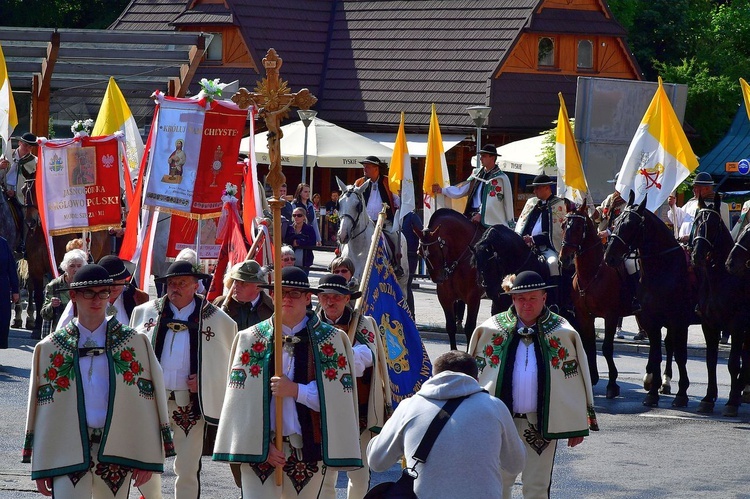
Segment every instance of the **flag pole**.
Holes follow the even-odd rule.
[[[351,342],[353,342],[359,318],[362,313],[362,308],[364,305],[364,298],[368,283],[372,272],[372,268],[386,216],[388,205],[383,203],[381,211],[378,215],[378,219],[376,223],[364,269],[362,279],[359,285],[359,291],[363,294],[357,300],[354,307],[352,318],[349,329],[347,332]]]

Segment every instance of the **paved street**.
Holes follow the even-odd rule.
[[[602,497],[625,498],[750,497],[750,460],[747,456],[750,411],[746,406],[740,407],[740,416],[734,419],[724,418],[719,414],[727,396],[729,381],[725,359],[719,360],[719,400],[714,415],[708,416],[696,415],[696,408],[705,391],[706,373],[702,359],[703,343],[699,327],[692,327],[690,333],[690,406],[686,409],[671,409],[672,396],[663,396],[658,408],[643,408],[641,380],[645,365],[645,345],[632,342],[635,322],[631,319],[625,322],[627,340],[617,340],[615,348],[622,396],[614,400],[607,400],[604,395],[607,372],[603,359],[599,356],[598,365],[603,380],[595,388],[595,401],[601,431],[590,436],[581,446],[570,450],[563,446],[559,448],[553,480],[552,496],[561,498]],[[0,353],[0,499],[39,497],[29,476],[30,466],[20,462],[23,438],[31,354],[35,343],[24,330],[12,330],[10,348]],[[433,283],[419,280],[420,288],[415,292],[417,320],[431,359],[448,350],[445,334],[438,332],[444,326]],[[239,496],[226,465],[203,458],[203,498],[235,498]],[[169,461],[164,477],[165,497],[172,497],[174,478]],[[397,477],[398,472],[395,466],[389,473],[373,475],[373,483]],[[330,254],[316,251],[316,266],[330,262]],[[479,322],[489,317],[490,303],[484,300],[480,312]],[[345,485],[341,475],[338,490],[339,498],[343,498]],[[469,474],[471,463],[456,463],[456,471],[464,467]],[[321,276],[321,272],[312,272],[313,281]],[[65,431],[65,422],[60,421],[61,431]],[[515,497],[522,497],[518,486]],[[466,348],[463,340],[458,348]],[[138,495],[131,490],[131,499]]]

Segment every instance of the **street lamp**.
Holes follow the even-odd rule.
[[[466,108],[470,116],[477,128],[476,145],[477,163],[477,167],[481,166],[480,158],[481,142],[481,130],[491,110],[491,107],[485,106],[472,106]]]
[[[304,141],[303,160],[302,179],[302,183],[306,183],[307,152],[308,136],[308,129],[313,120],[317,116],[317,111],[311,110],[301,110],[301,109],[297,111],[299,116],[305,127]]]

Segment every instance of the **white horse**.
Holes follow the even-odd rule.
[[[345,185],[338,177],[337,182],[342,194],[339,200],[339,215],[340,223],[338,233],[338,242],[342,248],[341,255],[351,259],[355,267],[354,277],[361,281],[369,250],[375,230],[375,223],[370,219],[365,210],[365,202],[362,192],[365,186],[357,187]],[[405,238],[401,237],[401,266],[405,274],[398,279],[399,284],[405,297],[407,296],[408,274],[409,267],[408,262],[407,247]]]

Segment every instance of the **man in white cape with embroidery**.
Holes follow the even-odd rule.
[[[325,474],[329,467],[356,469],[362,466],[358,429],[355,385],[351,345],[346,333],[320,321],[307,307],[316,289],[310,287],[307,275],[298,267],[285,267],[282,271],[282,302],[281,317],[283,333],[282,376],[274,376],[274,347],[273,328],[277,313],[273,317],[239,333],[233,346],[227,387],[214,452],[214,460],[242,463],[241,468],[243,497],[266,499],[291,498],[303,499],[319,497]],[[283,397],[283,450],[277,449],[274,444],[276,431],[275,408],[277,397]],[[279,466],[283,471],[282,486],[276,486],[274,472]]]

